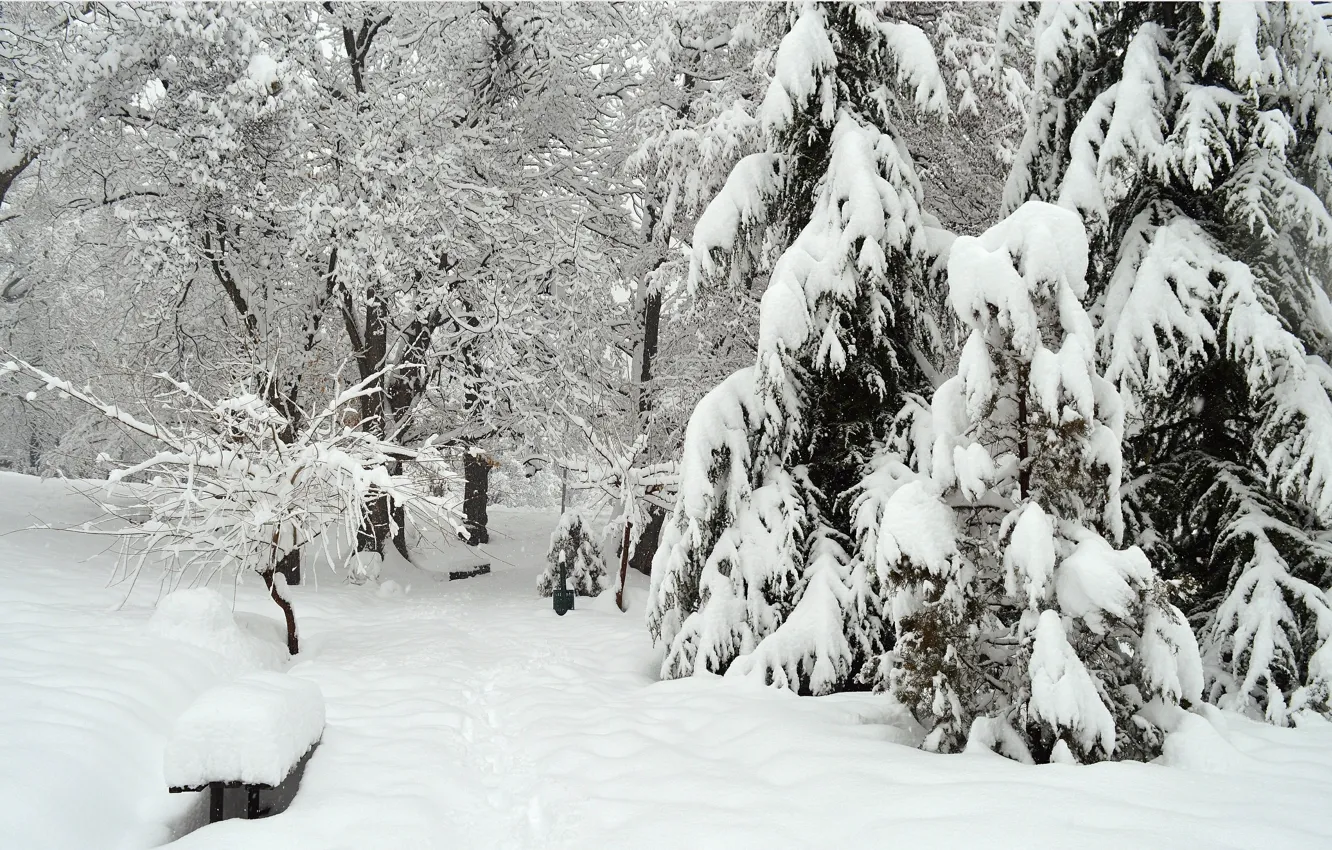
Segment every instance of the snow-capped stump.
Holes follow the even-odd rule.
[[[210,789],[210,823],[220,820],[236,806],[226,806],[225,788],[244,788],[246,792],[245,815],[251,819],[284,810],[294,793],[306,761],[321,738],[325,721],[324,700],[319,687],[309,680],[267,671],[250,674],[203,693],[176,721],[165,750],[165,777],[171,793]]]

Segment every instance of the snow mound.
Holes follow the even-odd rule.
[[[257,615],[245,615],[239,620],[225,599],[211,588],[202,587],[175,591],[160,600],[148,623],[149,630],[160,637],[185,643],[217,653],[226,659],[228,668],[235,674],[257,670],[277,670],[282,668],[289,658],[285,648],[285,631],[275,623]]]
[[[239,781],[246,784],[278,785],[301,758],[321,737],[325,721],[323,694],[314,682],[294,676],[265,671],[247,675],[229,684],[208,690],[176,720],[165,754],[165,777],[170,787],[196,787],[215,781]]]
[[[1252,771],[1256,766],[1255,760],[1237,749],[1219,725],[1217,718],[1205,709],[1199,713],[1181,711],[1175,727],[1166,738],[1160,763],[1172,767],[1207,774],[1226,774]]]

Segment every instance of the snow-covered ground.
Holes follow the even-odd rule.
[[[21,530],[37,521],[65,525],[91,516],[91,506],[67,485],[0,473],[0,553],[0,848],[142,848],[173,840],[179,848],[759,848],[906,847],[931,848],[1332,848],[1332,724],[1279,729],[1208,711],[1172,737],[1163,763],[1028,767],[989,754],[931,755],[911,747],[912,727],[885,697],[860,694],[808,699],[716,677],[658,683],[656,657],[641,621],[646,579],[634,577],[631,613],[620,615],[606,599],[587,601],[561,619],[534,587],[555,515],[495,510],[491,575],[450,583],[402,564],[388,575],[408,591],[349,585],[329,570],[292,592],[304,644],[288,673],[317,682],[326,699],[327,727],[296,799],[286,813],[256,822],[230,821],[193,830],[204,810],[197,795],[168,795],[163,775],[164,747],[172,723],[205,688],[230,680],[263,652],[237,650],[276,637],[276,610],[253,579],[234,592],[241,630],[217,652],[194,644],[177,623],[149,622],[159,590],[152,576],[132,590],[106,586],[113,560],[99,539],[59,532]],[[467,550],[454,546],[423,553],[422,562],[438,570],[468,562]]]

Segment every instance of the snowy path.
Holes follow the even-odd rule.
[[[495,574],[452,584],[418,580],[408,595],[387,597],[330,580],[296,591],[305,649],[290,673],[318,681],[327,699],[328,728],[294,804],[282,815],[254,822],[230,821],[194,831],[171,845],[180,848],[758,848],[892,847],[1319,848],[1332,846],[1332,725],[1282,731],[1231,717],[1197,723],[1173,742],[1174,767],[1130,764],[1024,767],[990,755],[934,756],[892,742],[903,738],[892,703],[868,694],[809,700],[717,678],[655,683],[654,660],[638,611],[623,616],[598,599],[559,619],[532,590],[553,515],[498,513]],[[200,689],[229,675],[220,656],[150,635],[144,628],[154,593],[147,587],[122,610],[110,611],[118,592],[102,587],[110,568],[93,540],[22,531],[0,541],[0,848],[146,847],[169,839],[198,809],[160,789],[164,730]],[[21,527],[28,511],[45,519],[74,519],[82,507],[52,484],[0,475],[0,532]],[[273,615],[252,582],[237,595],[240,610]]]

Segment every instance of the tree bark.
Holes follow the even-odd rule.
[[[405,531],[405,507],[396,502],[387,494],[375,489],[366,499],[366,514],[363,522],[357,533],[357,552],[376,552],[382,557],[386,552],[387,545],[391,542],[405,560],[410,560]],[[391,470],[391,474],[397,474],[397,470]]]
[[[395,525],[393,536],[393,543],[395,547],[405,560],[410,560],[408,549],[406,533],[406,515],[405,506],[400,503],[392,502],[390,507],[392,519]]]
[[[261,574],[273,600],[283,610],[287,632],[287,647],[290,655],[295,656],[299,651],[299,645],[297,627],[294,615],[294,609],[282,593],[275,579],[275,569],[271,567]]]
[[[1017,368],[1018,376],[1018,434],[1017,445],[1019,461],[1018,475],[1021,499],[1026,500],[1030,494],[1030,454],[1028,412],[1028,400],[1029,366],[1021,365]]]
[[[651,564],[660,539],[660,535],[667,517],[666,511],[655,505],[649,505],[647,509],[648,516],[646,524],[640,533],[639,539],[631,557],[630,564],[635,570],[647,575],[651,574]]]
[[[488,526],[488,491],[490,468],[490,460],[480,449],[470,448],[464,451],[464,498],[463,502],[464,524],[466,533],[465,542],[469,545],[489,543]]]
[[[624,592],[627,579],[627,570],[630,554],[632,521],[626,520],[621,550],[621,559],[616,597],[617,608],[623,612],[627,610],[624,600]]]
[[[490,467],[490,459],[477,445],[466,445],[463,452],[464,486],[463,512],[466,535],[464,539],[469,545],[488,543],[488,496]],[[463,344],[461,353],[465,372],[469,379],[464,396],[464,408],[469,416],[477,416],[484,401],[479,389],[483,379],[481,360],[472,349],[473,341]],[[470,310],[470,304],[463,298],[464,307]]]
[[[646,433],[650,427],[650,416],[653,406],[653,401],[650,390],[650,383],[652,379],[652,365],[659,346],[659,333],[662,302],[660,292],[650,292],[644,295],[641,307],[642,335],[636,347],[636,379],[633,385],[635,400],[637,426],[640,433]],[[640,285],[645,287],[649,284],[645,278]]]
[[[279,560],[276,568],[278,572],[282,574],[290,586],[301,585],[301,549],[294,549],[286,554]]]
[[[367,286],[363,333],[357,329],[353,307],[345,289],[343,313],[349,336],[357,352],[358,367],[363,380],[368,379],[382,369],[387,360],[388,344],[388,323],[383,295],[378,286]],[[366,498],[366,514],[357,535],[357,551],[384,554],[386,544],[397,536],[392,532],[396,506],[388,494],[373,487]],[[390,412],[387,391],[388,375],[380,375],[372,391],[359,398],[360,426],[376,437],[385,439],[390,435],[386,420]],[[388,465],[389,475],[400,473],[400,463],[392,460]],[[399,549],[405,556],[405,537]]]
[[[0,171],[0,204],[3,204],[8,191],[18,177],[36,158],[36,151],[28,150],[8,168]]]

